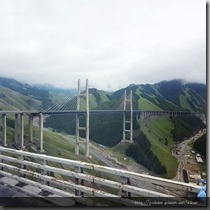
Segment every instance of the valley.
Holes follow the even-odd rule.
[[[177,173],[177,168],[180,168],[180,156],[173,155],[171,151],[179,145],[185,144],[186,139],[189,139],[205,127],[201,120],[195,116],[189,117],[151,116],[143,120],[134,118],[134,122],[133,126],[134,132],[134,142],[133,149],[136,149],[135,154],[130,150],[132,155],[127,155],[132,144],[120,143],[122,138],[122,117],[117,115],[109,116],[102,115],[97,116],[91,116],[90,121],[90,157],[84,157],[84,145],[81,146],[81,155],[77,156],[74,151],[75,135],[75,118],[68,116],[46,116],[44,126],[44,148],[47,153],[54,156],[67,158],[105,165],[116,168],[121,168],[147,174],[153,175],[170,179],[174,179]],[[201,112],[205,114],[206,110],[205,85],[190,83],[184,84],[178,80],[165,81],[151,85],[132,85],[113,92],[100,91],[95,88],[89,89],[90,107],[91,110],[115,110],[122,106],[121,98],[125,90],[133,92],[133,109],[148,110],[163,110]],[[71,92],[48,87],[43,89],[43,87],[35,87],[23,84],[13,80],[5,79],[1,78],[0,82],[0,109],[5,110],[34,110],[41,109],[49,104],[56,110],[60,105],[58,101],[62,101],[62,97],[67,98],[71,95],[72,103],[65,99],[67,103],[64,107],[67,109],[76,106],[75,93],[75,89]],[[11,144],[14,137],[14,118],[8,117],[7,122],[8,126],[7,133],[8,142]],[[38,146],[38,132],[37,125],[34,121],[34,141]],[[28,134],[27,128],[25,131],[25,142],[27,142]],[[36,150],[36,146],[31,147],[29,143],[28,150]],[[85,120],[82,115],[80,121],[84,124]],[[23,120],[26,128],[28,125],[27,120]],[[80,103],[84,104],[85,102],[82,98]],[[183,147],[185,152],[187,147]],[[153,164],[158,163],[158,167]],[[178,176],[181,177],[181,171]],[[143,137],[144,143],[141,142]],[[67,106],[70,103],[71,107]],[[81,138],[84,138],[82,133]],[[182,155],[189,155],[184,153]],[[165,170],[158,170],[161,168]]]
[[[202,168],[202,164],[198,163],[196,160],[196,154],[191,145],[193,145],[191,143],[196,141],[198,139],[205,134],[206,134],[206,130],[201,130],[203,131],[200,131],[195,135],[194,136],[189,138],[178,144],[178,145],[172,152],[172,153],[177,159],[179,163],[176,176],[175,175],[174,180],[180,181],[184,182],[183,171],[184,170],[186,170],[188,174],[188,180],[192,176],[203,178],[207,178],[201,174],[203,173]],[[195,178],[188,181],[198,184],[198,179],[200,178]]]

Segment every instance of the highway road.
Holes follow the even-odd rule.
[[[119,169],[131,171],[144,174],[148,174],[148,170],[142,166],[138,164],[135,164],[135,166],[131,165],[126,165],[121,162],[119,163],[115,157],[112,157],[101,148],[100,148],[96,146],[90,142],[89,151],[91,156],[93,156],[102,161],[106,166]],[[154,191],[158,188],[154,185],[150,183],[141,181],[138,181],[134,179],[131,179],[130,181],[132,186],[136,186],[145,189]],[[61,135],[69,141],[75,143],[75,138],[71,136],[67,135],[59,134]],[[85,149],[85,145],[84,144],[80,144],[80,148]],[[166,190],[164,189],[159,189],[159,191],[166,192]],[[136,170],[133,169],[136,168]]]
[[[204,129],[203,131],[199,131],[197,134],[192,137],[181,142],[176,149],[177,152],[173,151],[172,153],[177,159],[179,163],[177,171],[177,174],[175,178],[173,179],[179,181],[184,182],[183,177],[183,172],[184,166],[188,161],[189,163],[189,159],[188,158],[190,154],[191,156],[191,148],[188,144],[192,141],[193,141],[199,138],[207,132]],[[194,162],[196,164],[197,164],[195,160]]]

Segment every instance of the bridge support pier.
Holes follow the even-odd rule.
[[[32,143],[33,141],[33,115],[29,115],[29,142]]]
[[[18,130],[19,126],[18,122],[19,118],[19,114],[15,114],[15,145],[18,146],[19,145],[18,141],[19,137],[19,133]]]
[[[134,116],[136,116],[136,121],[140,120],[139,119],[139,114],[138,113]]]
[[[24,148],[24,115],[23,113],[21,114],[15,114],[15,145],[18,147],[20,147],[20,149]]]
[[[144,113],[144,119],[148,117],[149,113],[150,112],[146,111]]]
[[[22,149],[25,147],[24,142],[24,112],[22,113],[14,113],[15,115],[15,136],[14,134],[15,144],[16,148]],[[7,115],[8,114],[4,113],[2,115],[2,129],[3,135],[2,142],[3,146],[7,146],[7,138],[6,134],[7,130]],[[40,148],[40,152],[43,152],[43,113],[39,113],[39,135],[40,145],[39,143]],[[33,142],[33,114],[29,114],[29,119],[28,123],[29,127],[29,141],[32,142]]]
[[[20,114],[20,147],[21,149],[24,148],[24,118],[23,114]]]
[[[141,113],[141,121],[145,120],[144,119],[145,112],[143,110]]]
[[[3,146],[7,146],[7,144],[6,139],[7,141],[6,136],[6,114],[3,114]]]

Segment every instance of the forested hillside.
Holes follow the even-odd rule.
[[[100,110],[108,109],[110,110],[123,109],[123,96],[125,89],[128,94],[130,90],[132,90],[133,96],[133,109],[148,110],[186,111],[199,112],[206,112],[206,86],[202,84],[184,83],[180,80],[173,80],[171,81],[165,81],[152,85],[148,84],[144,85],[131,85],[126,88],[121,89],[115,92],[111,93],[100,91],[94,88],[89,90],[90,105],[90,109],[102,109]],[[105,145],[112,146],[120,142],[122,138],[122,116],[106,116],[91,116],[90,121],[90,135],[92,140]],[[50,116],[46,121],[46,126],[61,131],[61,130],[74,135],[75,133],[75,119],[68,116]],[[176,130],[172,131],[175,139],[179,135],[183,136],[185,131],[187,131],[186,136],[190,136],[188,130],[191,125],[186,125],[194,123],[190,118],[186,123],[180,121],[180,118],[176,118],[172,120],[175,124]],[[183,130],[183,134],[180,133],[180,129],[185,123],[185,130]],[[197,125],[194,125],[200,128],[201,124]],[[81,122],[85,120],[81,117]],[[200,121],[195,121],[196,123]],[[102,134],[104,135],[97,135]]]
[[[207,147],[207,138],[206,134],[202,136],[195,142],[194,141],[193,147],[196,151],[206,158],[207,154],[207,149],[206,151]]]
[[[184,139],[193,135],[201,129],[206,127],[200,119],[192,115],[187,117],[186,116],[170,117],[165,116],[148,118],[143,121],[136,121],[135,115],[133,124],[134,134],[134,144],[127,147],[126,154],[152,171],[161,174],[166,173],[169,178],[173,177],[177,166],[176,158],[171,155],[171,150],[176,144]],[[185,111],[206,113],[206,85],[193,83],[185,83],[181,80],[173,80],[171,81],[164,81],[159,83],[139,85],[132,84],[125,88],[112,92],[107,92],[93,88],[89,89],[90,109],[99,110],[110,110],[123,109],[123,95],[125,90],[129,93],[132,89],[133,99],[133,109],[149,110]],[[14,80],[0,77],[0,109],[5,110],[39,110],[40,106],[44,110],[47,106],[46,104],[56,107],[56,104],[66,98],[74,97],[76,90],[70,91],[54,88],[50,86],[34,86],[18,82]],[[112,147],[120,143],[122,139],[123,121],[123,116],[118,114],[106,115],[90,115],[90,139],[100,144]],[[75,115],[53,115],[47,117],[44,125],[53,129],[59,132],[63,132],[68,134],[75,135]],[[14,126],[14,119],[8,117],[7,124],[12,129]],[[84,126],[85,122],[85,116],[80,116],[80,126]],[[81,109],[85,109],[85,101],[82,97],[81,102]],[[74,99],[74,107],[76,107],[76,97]],[[81,137],[85,134],[81,132]]]
[[[134,143],[130,145],[129,146],[126,151],[126,155],[133,158],[134,159],[140,164],[144,166],[150,170],[153,171],[158,174],[166,174],[167,172],[166,167],[162,165],[158,158],[157,157],[152,151],[151,148],[151,144],[148,140],[145,134],[142,133],[144,132],[139,131],[137,136],[133,137]]]
[[[145,166],[152,171],[161,174],[167,173],[167,177],[173,177],[176,172],[177,162],[175,158],[171,154],[171,150],[175,145],[176,142],[180,142],[185,138],[191,136],[200,129],[204,128],[205,126],[201,120],[194,116],[180,116],[178,117],[166,117],[146,119],[144,122],[138,122],[134,120],[134,133],[139,132],[139,123],[140,123],[142,132],[140,132],[139,137],[135,136],[134,143],[133,145],[128,146],[126,154],[132,157],[138,162]],[[180,80],[174,80],[170,81],[165,81],[152,85],[148,84],[142,85],[131,85],[112,93],[109,93],[95,89],[90,89],[90,97],[92,101],[90,104],[90,109],[107,109],[111,110],[122,109],[122,100],[125,89],[129,93],[132,89],[133,97],[133,109],[148,110],[186,111],[206,113],[206,86],[202,84],[184,83]],[[122,115],[98,115],[90,117],[90,139],[100,144],[112,147],[120,143],[122,139],[122,132],[123,128]],[[64,116],[57,117],[53,116],[46,119],[46,126],[52,127],[56,129],[75,135],[75,118]],[[83,126],[85,122],[85,117],[80,115],[80,121]],[[84,136],[82,132],[80,136]]]
[[[0,77],[0,109],[5,110],[36,110],[56,105],[57,102],[69,98],[69,99],[75,96],[75,89],[70,90],[66,90],[58,88],[52,87],[54,86],[38,85],[31,85],[24,83],[19,82],[13,79]]]
[[[192,115],[183,116],[171,117],[172,123],[173,121],[174,126],[173,130],[171,132],[173,136],[174,141],[179,141],[189,137],[196,134],[201,129],[205,128],[205,126],[200,118],[196,117]]]

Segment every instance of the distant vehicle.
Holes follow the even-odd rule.
[[[196,159],[198,163],[203,163],[203,161],[201,157],[196,156]]]

